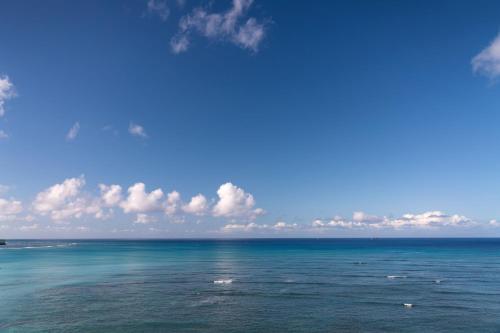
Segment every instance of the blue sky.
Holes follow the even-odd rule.
[[[310,236],[463,236],[500,235],[500,153],[500,88],[496,81],[500,73],[500,3],[493,1],[344,1],[330,2],[237,0],[231,1],[122,0],[110,1],[5,1],[0,4],[0,180],[0,237],[197,237]]]

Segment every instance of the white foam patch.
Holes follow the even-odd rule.
[[[387,275],[389,276],[385,276],[389,279],[403,279],[407,278],[407,276],[401,275]]]
[[[220,279],[218,280],[214,280],[213,283],[216,284],[230,284],[234,281],[231,279]]]

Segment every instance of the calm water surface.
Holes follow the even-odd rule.
[[[320,240],[290,239],[282,240],[85,241],[12,241],[5,247],[0,248],[0,331],[5,332],[500,332],[500,239],[338,239]],[[411,308],[403,307],[404,302],[414,304]]]

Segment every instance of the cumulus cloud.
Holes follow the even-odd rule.
[[[220,186],[217,192],[219,199],[213,208],[213,215],[217,217],[238,218],[254,219],[258,216],[263,214],[264,210],[260,208],[254,208],[255,202],[253,195],[245,192],[245,191],[229,182]]]
[[[430,211],[419,214],[405,214],[400,217],[393,218],[391,217],[380,217],[366,214],[362,212],[355,212],[351,220],[337,216],[329,220],[316,219],[312,222],[312,226],[318,228],[390,228],[394,229],[409,228],[424,228],[445,227],[466,226],[474,224],[472,220],[464,216],[455,214],[453,215],[448,215],[440,211]]]
[[[80,125],[79,122],[76,122],[70,129],[67,134],[66,136],[66,140],[68,141],[72,141],[76,138],[78,134],[80,129]]]
[[[23,207],[21,202],[16,200],[11,200],[0,198],[0,221],[12,221],[17,219],[19,214],[23,211]]]
[[[167,194],[167,199],[165,205],[165,213],[170,216],[176,214],[178,210],[179,206],[181,202],[181,198],[180,193],[176,191],[171,192]]]
[[[86,184],[84,176],[65,179],[62,183],[55,184],[38,193],[31,205],[31,209],[35,216],[47,216],[60,226],[62,222],[85,217],[100,219],[109,218],[113,213],[113,208],[120,207],[125,214],[132,214],[136,217],[131,222],[138,224],[147,224],[158,221],[162,212],[169,217],[170,222],[183,222],[188,214],[197,216],[208,215],[228,219],[228,223],[219,230],[223,232],[253,232],[274,234],[299,231],[310,232],[334,229],[393,230],[450,228],[455,227],[481,227],[491,228],[500,226],[497,220],[482,223],[478,223],[465,216],[457,214],[447,214],[441,211],[430,211],[416,214],[410,213],[395,217],[371,215],[361,211],[355,212],[349,217],[336,216],[326,219],[317,219],[308,224],[288,223],[279,219],[275,224],[260,224],[252,221],[264,211],[256,206],[254,196],[231,183],[222,184],[217,191],[218,200],[209,200],[202,194],[195,195],[187,202],[182,202],[180,192],[173,191],[164,196],[164,192],[159,188],[147,193],[145,184],[138,182],[128,188],[126,195],[122,194],[122,186],[99,184],[95,196],[83,190]],[[30,215],[26,216],[24,207],[19,200],[0,198],[0,222],[11,221],[31,222],[35,218]],[[6,186],[0,186],[0,190],[5,191]]]
[[[2,75],[4,76],[0,76],[0,117],[4,116],[6,111],[4,106],[6,101],[15,97],[16,95],[13,84],[10,80],[8,76]]]
[[[497,78],[500,74],[500,33],[489,45],[473,58],[471,62],[474,73],[486,76],[492,79]]]
[[[194,196],[187,202],[182,202],[180,192],[172,191],[166,195],[166,200],[162,189],[158,188],[150,192],[146,192],[146,185],[141,182],[136,183],[128,188],[124,195],[121,186],[116,184],[109,185],[105,184],[98,184],[99,193],[94,194],[84,190],[86,183],[84,175],[79,177],[69,178],[60,183],[53,185],[38,193],[32,203],[31,208],[36,216],[46,216],[59,224],[87,216],[97,219],[108,219],[114,215],[114,208],[120,207],[124,214],[136,214],[135,223],[149,223],[157,220],[161,212],[168,216],[170,222],[183,223],[188,215],[202,216],[207,215],[231,219],[232,223],[239,219],[250,221],[263,213],[263,209],[255,208],[255,201],[252,195],[230,183],[223,184],[218,191],[219,201],[209,200],[201,193]],[[295,227],[295,226],[280,222],[273,226],[275,230]],[[2,201],[3,206],[7,207],[6,202]],[[211,202],[215,202],[214,206]]]
[[[48,216],[55,221],[64,221],[75,218],[80,218],[85,215],[91,215],[98,219],[104,219],[109,217],[109,213],[104,212],[102,203],[99,199],[93,198],[81,191],[85,185],[85,180],[84,175],[76,178],[69,178],[58,184],[52,186],[37,194],[37,195],[32,205],[34,212],[43,216]]]
[[[132,186],[128,188],[128,196],[125,201],[121,202],[120,205],[125,213],[134,212],[139,213],[143,213],[160,210],[162,206],[161,204],[161,200],[163,197],[163,191],[159,188],[149,193],[146,192],[146,188],[144,183],[137,183]]]
[[[178,53],[186,51],[190,45],[189,38],[191,34],[196,33],[213,40],[230,42],[242,48],[257,52],[259,46],[265,35],[265,24],[258,22],[256,18],[252,17],[245,19],[247,13],[254,0],[233,0],[231,8],[224,12],[220,13],[211,13],[207,9],[199,7],[194,9],[191,13],[182,17],[179,22],[179,31],[171,40],[171,48],[174,53]]]
[[[145,138],[149,137],[148,136],[143,126],[131,122],[129,125],[129,129],[128,130],[131,135],[140,137]]]
[[[208,202],[206,198],[201,194],[199,194],[191,198],[190,202],[186,204],[182,207],[183,211],[190,214],[198,215],[200,216],[205,214],[208,208]]]
[[[42,214],[51,212],[63,206],[71,199],[76,197],[80,192],[82,188],[85,184],[84,176],[81,176],[77,178],[70,178],[63,181],[64,183],[56,184],[39,193],[38,194],[33,204],[33,207],[35,211]]]
[[[9,137],[9,136],[4,130],[0,130],[0,140],[4,139],[8,139]]]
[[[99,187],[102,201],[106,206],[111,207],[118,205],[122,200],[122,187],[119,185],[111,185],[99,184]]]
[[[162,21],[166,21],[168,18],[170,14],[170,10],[167,5],[165,1],[155,0],[149,0],[147,3],[147,12],[152,15],[157,15]]]

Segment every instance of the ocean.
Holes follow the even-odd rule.
[[[0,248],[0,332],[309,332],[500,332],[500,239],[250,239],[240,240],[14,240]]]

